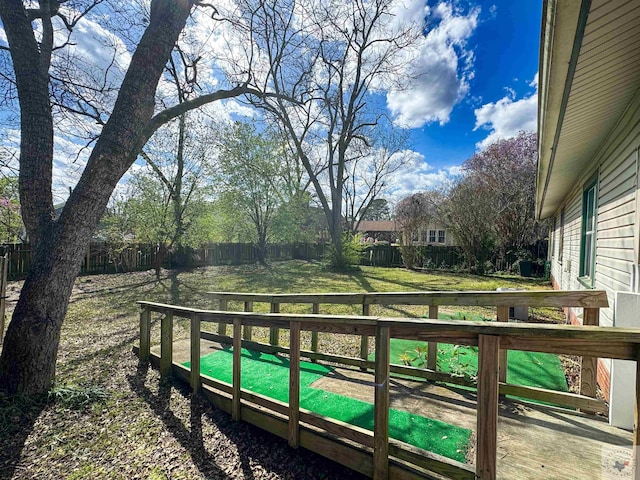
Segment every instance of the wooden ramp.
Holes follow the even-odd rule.
[[[601,417],[574,412],[569,410],[506,399],[500,399],[498,430],[498,479],[582,479],[605,480],[616,478],[630,478],[617,471],[618,476],[614,476],[616,459],[631,458],[632,433],[611,426]],[[429,382],[419,382],[393,378],[390,387],[391,407],[442,421],[476,431],[476,415],[477,409],[475,393],[442,386]],[[334,366],[334,371],[315,382],[312,387],[372,403],[374,399],[373,375],[359,370]],[[173,362],[180,364],[190,360],[190,340],[182,340],[173,343]],[[223,347],[218,343],[202,340],[200,353],[204,356]],[[152,358],[159,359],[160,348],[152,348]],[[474,451],[469,453],[470,466],[475,458]]]

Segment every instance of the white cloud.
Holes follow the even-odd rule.
[[[421,39],[408,68],[413,79],[409,87],[401,90],[391,90],[387,95],[387,104],[393,115],[397,124],[411,128],[417,128],[431,122],[447,123],[453,107],[466,96],[469,90],[469,80],[473,78],[474,73],[472,68],[474,59],[473,52],[467,48],[467,42],[475,30],[478,23],[479,8],[475,8],[465,14],[453,7],[451,3],[442,2],[432,9],[425,9],[432,19],[438,19],[438,24]]]
[[[488,136],[476,145],[480,151],[490,144],[502,139],[514,137],[521,131],[535,131],[537,127],[537,87],[538,73],[529,85],[536,88],[535,92],[516,101],[514,91],[507,87],[508,94],[501,99],[493,103],[488,103],[475,110],[476,122],[474,130],[482,128],[490,132]]]
[[[408,157],[407,161],[404,166],[387,179],[387,185],[385,198],[391,203],[395,203],[406,196],[422,191],[439,187],[444,186],[448,183],[461,172],[461,167],[457,166],[446,168],[436,169],[426,161],[424,155],[418,152],[410,150],[407,150],[401,153]]]

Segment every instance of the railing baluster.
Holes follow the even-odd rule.
[[[150,355],[150,321],[151,313],[149,307],[145,306],[141,308],[140,317],[140,340],[139,357],[140,361],[146,362],[149,361]]]
[[[192,312],[190,322],[190,367],[190,384],[194,393],[197,393],[200,389],[201,384],[200,371],[200,344],[201,320],[199,315]]]
[[[367,335],[362,335],[360,345],[360,358],[366,361],[368,359],[369,349],[369,339]],[[362,316],[370,316],[370,304],[364,303],[362,305]],[[361,369],[363,371],[367,371],[366,367],[362,366]]]
[[[389,476],[388,453],[389,429],[389,407],[390,403],[389,396],[390,352],[390,328],[385,326],[376,326],[375,349],[375,386],[374,409],[374,453],[373,458],[374,476],[374,480],[387,480]]]
[[[437,342],[428,342],[427,349],[427,368],[436,372],[437,368],[437,354],[438,346]],[[429,319],[438,319],[438,305],[429,305]]]
[[[173,359],[173,312],[167,312],[161,320],[161,347],[160,370],[160,376],[171,376]]]
[[[225,323],[219,322],[218,325],[218,334],[226,336],[227,334],[227,326]],[[228,309],[228,300],[226,299],[220,299],[219,302],[219,310],[223,311],[227,311]]]
[[[583,356],[581,363],[580,390],[580,394],[594,398],[597,396],[597,357],[591,357]],[[598,326],[599,324],[599,308],[583,308],[583,325]]]
[[[504,349],[501,349],[499,355],[499,381],[505,383],[507,382],[508,360],[508,350]],[[509,322],[509,306],[497,306],[497,322]]]
[[[290,324],[290,360],[289,383],[289,412],[288,435],[288,445],[294,448],[298,448],[299,444],[299,418],[300,396],[300,332],[301,326],[299,321],[292,321]]]
[[[241,334],[242,330],[241,319],[234,319],[233,328],[233,344],[232,389],[232,416],[233,420],[238,421],[241,419],[241,364],[242,342]]]
[[[318,352],[319,332],[315,331],[314,330],[311,334],[311,351],[316,352]],[[312,306],[312,314],[316,315],[319,314],[319,303],[313,303]],[[317,360],[314,359],[313,362],[315,363]]]
[[[498,378],[499,374],[499,353],[500,337],[492,335],[479,335],[478,351],[477,407],[476,474],[480,480],[496,480],[497,453],[498,392],[499,384]]]
[[[279,328],[275,327],[270,327],[270,344],[275,346],[279,345]],[[270,309],[271,313],[280,313],[280,304],[278,303],[273,302],[271,303],[271,307]]]
[[[250,341],[252,338],[252,329],[251,325],[245,325],[243,328],[243,338]],[[252,312],[253,310],[253,302],[251,301],[245,301],[244,304],[244,311],[247,312]]]

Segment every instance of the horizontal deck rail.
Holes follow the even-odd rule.
[[[430,291],[400,292],[266,294],[231,292],[207,292],[210,298],[218,301],[219,310],[228,310],[229,301],[244,302],[244,311],[252,311],[254,303],[269,303],[271,313],[278,313],[282,304],[311,304],[313,313],[318,315],[321,304],[362,305],[362,316],[370,316],[370,305],[390,306],[402,305],[428,306],[429,319],[438,320],[439,306],[472,306],[495,307],[497,322],[509,322],[509,307],[516,306],[545,307],[584,307],[583,324],[597,326],[599,322],[599,309],[609,306],[606,291],[564,291],[542,290],[538,291],[456,291],[436,292]],[[579,396],[507,383],[507,348],[501,348],[499,360],[500,376],[500,395],[519,395],[528,399],[554,402],[565,407],[578,408],[594,413],[609,414],[605,403],[597,398],[597,356],[582,355]],[[442,373],[438,372],[437,357],[438,346],[436,340],[428,340],[426,369],[416,375],[423,378],[426,371],[429,380],[443,379]],[[368,335],[362,334],[360,345],[361,369],[371,368],[368,361],[369,347]],[[270,345],[278,345],[279,327],[270,327]],[[311,350],[318,353],[318,332],[313,331],[311,342]],[[220,323],[217,330],[220,335],[226,335],[226,324]],[[246,327],[243,338],[251,341],[251,327]],[[450,383],[460,383],[458,378],[445,374]],[[392,366],[392,373],[398,373],[396,367]]]
[[[163,374],[172,373],[189,381],[194,391],[201,391],[217,405],[233,414],[233,418],[253,423],[288,440],[291,446],[308,448],[377,479],[398,478],[415,478],[434,473],[451,478],[466,478],[495,479],[497,460],[497,424],[500,381],[499,362],[501,348],[638,361],[640,350],[640,330],[592,326],[555,325],[377,317],[216,311],[175,306],[149,302],[139,302],[141,309],[139,359],[157,361]],[[479,346],[479,367],[477,384],[476,470],[469,465],[454,461],[388,438],[389,377],[391,369],[389,365],[390,338],[418,339],[429,341],[474,345]],[[301,331],[376,336],[375,362],[365,364],[374,368],[375,378],[374,429],[373,433],[304,410],[299,407],[299,360],[305,353],[323,355],[316,352],[301,351],[300,336]],[[245,328],[255,326],[290,329],[290,345],[288,349],[277,345],[263,346],[288,353],[291,361],[289,403],[285,404],[242,389],[240,385],[240,347],[257,343],[242,338]],[[201,323],[233,324],[233,382],[228,385],[199,373]],[[189,319],[191,324],[191,370],[173,362],[166,343],[172,345],[172,322],[177,318]],[[151,313],[161,313],[161,357],[150,353]],[[601,306],[602,299],[595,301],[570,295],[570,302]],[[636,425],[634,447],[640,443],[640,431]],[[551,292],[554,302],[560,301],[556,292]],[[514,386],[505,385],[512,388],[510,394],[519,395]],[[502,301],[491,293],[491,301]],[[635,415],[640,413],[637,400]],[[256,297],[246,302],[262,301]]]

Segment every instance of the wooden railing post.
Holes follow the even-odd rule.
[[[160,370],[160,375],[166,377],[171,376],[173,359],[173,312],[167,312],[161,320],[161,347]]]
[[[633,480],[640,480],[640,451],[639,453],[640,445],[640,356],[637,357],[636,364],[636,386],[635,391],[634,414],[634,425],[632,445],[633,468],[633,472],[632,476]]]
[[[233,328],[233,355],[232,378],[232,416],[233,420],[238,421],[241,419],[241,365],[242,343],[242,339],[241,335],[242,331],[241,319],[234,319]]]
[[[496,476],[497,456],[498,395],[499,383],[499,353],[500,337],[492,335],[479,335],[479,339],[477,391],[477,429],[476,452],[476,476],[482,480],[495,480]]]
[[[507,382],[508,360],[508,350],[501,348],[499,356],[499,381],[505,383]],[[497,306],[497,322],[509,322],[509,306]]]
[[[271,327],[270,330],[270,344],[275,346],[279,345],[279,328],[275,327]],[[271,313],[280,313],[280,304],[278,303],[273,302],[271,303],[271,307],[270,309]]]
[[[580,390],[580,394],[594,398],[597,396],[597,366],[598,358],[583,356],[581,363]],[[599,326],[599,308],[583,308],[583,325]]]
[[[150,320],[151,314],[150,310],[147,306],[143,306],[140,313],[140,337],[139,360],[146,362],[150,359]]]
[[[195,313],[191,314],[190,343],[190,384],[194,393],[197,393],[200,389],[201,382],[200,373],[200,346],[201,320],[199,315]]]
[[[362,335],[360,345],[360,358],[365,361],[367,361],[369,352],[368,344],[369,342],[369,337],[365,335]],[[370,305],[366,303],[363,303],[362,308],[362,316],[370,316]],[[366,367],[362,366],[361,369],[363,371],[367,371]]]
[[[319,339],[318,332],[314,330],[311,334],[311,351],[316,352],[318,352],[318,345]],[[313,303],[312,306],[312,314],[316,315],[319,314],[319,304],[317,303]],[[315,363],[317,361],[315,360],[311,360]]]
[[[9,260],[8,256],[5,252],[4,254],[0,259],[0,341],[2,341],[4,330],[5,324],[6,302],[6,291],[8,276],[8,266]]]
[[[437,370],[437,354],[438,346],[437,342],[428,342],[427,349],[427,369],[435,371]],[[438,305],[429,305],[429,319],[438,319]]]
[[[252,338],[252,329],[251,325],[245,325],[243,328],[243,338],[246,340],[251,340]],[[252,312],[253,310],[253,302],[251,301],[245,301],[244,304],[244,311],[247,312]]]
[[[300,332],[301,328],[299,320],[290,322],[290,358],[289,381],[289,412],[288,435],[288,444],[293,448],[298,448],[299,444],[299,418],[300,396]]]
[[[218,334],[226,336],[227,334],[227,325],[224,323],[220,322],[219,324],[218,322]],[[223,311],[227,311],[228,309],[228,300],[226,299],[220,299],[219,302],[219,310]]]
[[[388,453],[389,429],[389,407],[390,403],[389,396],[390,352],[390,328],[385,326],[376,326],[375,349],[375,386],[374,409],[374,454],[373,456],[374,480],[387,480],[389,476]]]

